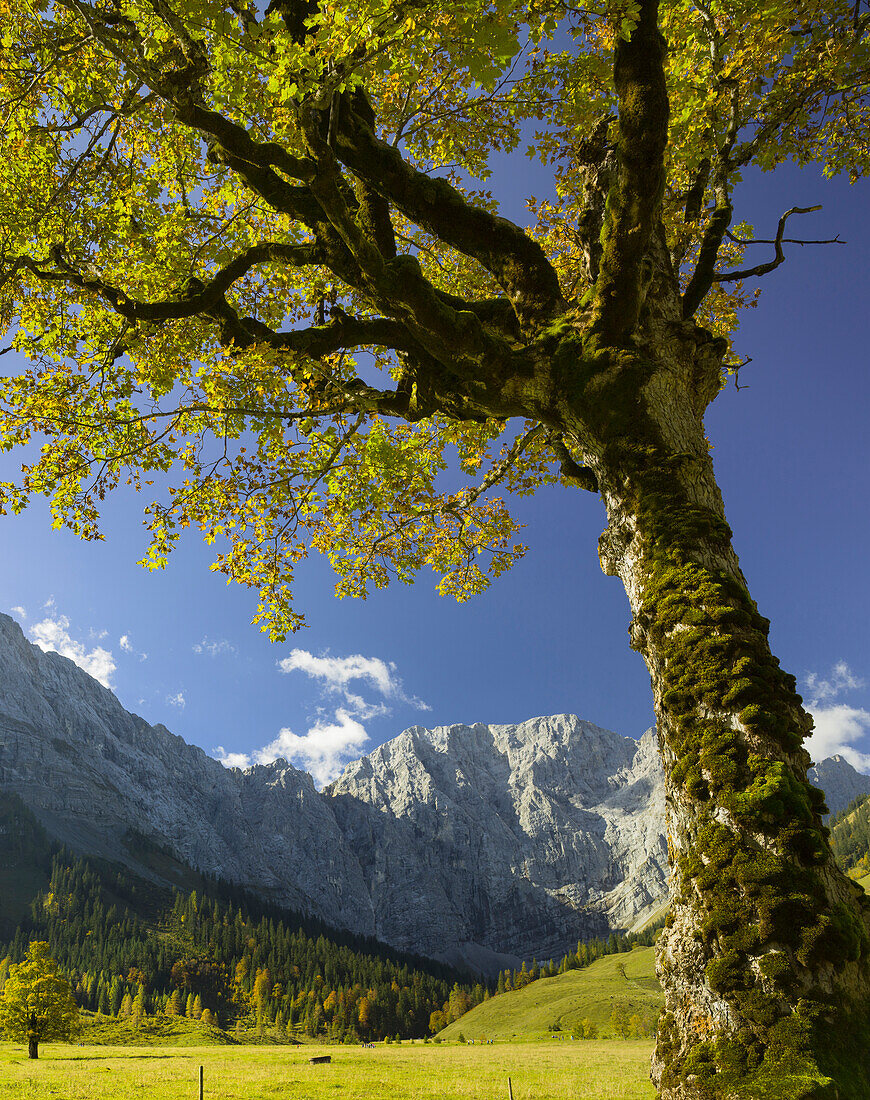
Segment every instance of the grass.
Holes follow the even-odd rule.
[[[655,1093],[647,1077],[652,1041],[623,1041],[549,1042],[478,1045],[405,1043],[371,1048],[341,1046],[275,1047],[100,1047],[44,1043],[37,1061],[28,1060],[24,1047],[0,1042],[0,1100],[198,1100],[198,1067],[204,1066],[205,1100],[277,1100],[289,1096],[302,1100],[365,1100],[388,1096],[392,1100],[507,1100],[509,1076],[515,1100],[653,1100]],[[309,1066],[309,1056],[331,1054],[331,1065]]]
[[[523,989],[491,998],[448,1026],[439,1035],[445,1039],[457,1039],[461,1033],[467,1039],[482,1037],[503,1040],[525,1040],[547,1038],[552,1042],[550,1028],[555,1025],[564,1037],[577,1030],[580,1020],[587,1018],[597,1025],[601,1036],[611,1036],[610,1017],[615,1006],[624,1007],[629,1016],[638,1014],[650,1027],[658,1015],[664,998],[654,971],[654,949],[637,947],[630,952],[603,957],[588,967],[534,982]]]
[[[82,1028],[81,1041],[88,1046],[171,1046],[194,1047],[224,1045],[232,1042],[232,1038],[225,1032],[185,1017],[150,1016],[143,1019],[138,1027],[132,1021],[97,1015],[81,1013]]]

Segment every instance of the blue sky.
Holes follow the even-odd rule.
[[[601,503],[591,494],[555,487],[515,504],[531,552],[482,596],[463,606],[437,596],[434,577],[375,593],[366,602],[334,599],[332,571],[319,559],[302,564],[297,594],[311,626],[282,645],[273,645],[251,624],[256,597],[209,572],[210,552],[192,537],[173,554],[167,571],[150,574],[135,564],[147,545],[140,514],[146,499],[120,495],[108,501],[103,544],[79,544],[69,533],[52,531],[45,506],[35,505],[22,517],[0,517],[4,551],[0,603],[38,644],[64,652],[112,687],[125,706],[230,762],[244,763],[284,754],[325,782],[347,761],[414,725],[482,722],[515,723],[533,716],[567,711],[635,738],[653,722],[648,675],[642,661],[627,645],[628,605],[619,581],[601,574],[595,545],[605,522]],[[870,772],[870,675],[868,558],[870,463],[867,276],[870,270],[866,185],[824,180],[816,169],[755,177],[738,192],[738,217],[755,223],[757,236],[771,237],[785,208],[824,203],[823,211],[789,223],[793,236],[845,239],[847,246],[791,247],[786,264],[765,278],[759,308],[744,315],[737,348],[753,360],[741,373],[741,390],[728,386],[707,415],[708,431],[738,553],[759,609],[772,620],[771,644],[785,667],[796,675],[820,729],[811,748],[818,759],[840,749],[858,766]],[[543,194],[545,174],[521,156],[496,163],[492,186],[508,215],[520,220],[526,193]]]

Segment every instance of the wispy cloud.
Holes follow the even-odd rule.
[[[111,678],[116,669],[113,653],[101,646],[95,646],[89,649],[84,643],[73,638],[70,632],[70,621],[68,617],[55,611],[53,600],[49,600],[45,606],[51,613],[28,629],[28,633],[31,640],[43,650],[56,652],[70,659],[106,687],[112,688]]]
[[[22,620],[27,618],[27,612],[25,608],[19,605],[17,606],[13,606],[11,610],[17,618]]]
[[[242,753],[227,753],[223,746],[216,746],[213,750],[214,755],[217,760],[227,768],[237,767],[243,769],[250,767],[252,763],[252,759],[251,755]]]
[[[845,661],[839,661],[833,667],[827,678],[823,678],[812,671],[805,676],[805,684],[812,694],[812,699],[809,706],[814,707],[820,703],[837,697],[846,692],[864,687],[864,681],[854,675]]]
[[[409,704],[420,710],[430,710],[429,706],[419,698],[406,696],[395,664],[376,657],[367,657],[357,654],[344,657],[316,656],[306,650],[294,649],[288,657],[278,662],[279,668],[286,673],[298,670],[319,681],[325,690],[341,694],[351,707],[358,705],[367,706],[359,696],[348,692],[348,685],[355,681],[362,681],[385,698]]]
[[[319,788],[338,776],[347,760],[359,755],[369,739],[365,727],[343,708],[337,708],[334,721],[319,721],[303,735],[297,735],[287,728],[280,730],[278,736],[267,745],[251,754],[228,753],[220,746],[214,750],[218,759],[227,767],[248,767],[254,764],[266,764],[282,757],[309,771]]]
[[[870,755],[853,747],[856,742],[861,742],[870,731],[870,713],[866,709],[851,707],[843,703],[811,710],[814,722],[814,732],[805,744],[814,760],[818,761],[834,755],[842,755],[854,768],[870,773]]]
[[[128,653],[136,653],[140,662],[147,660],[148,654],[144,652],[137,652],[128,634],[123,634],[119,640],[119,645],[122,651]]]
[[[225,639],[210,639],[204,636],[201,641],[192,645],[192,650],[195,654],[213,657],[235,655],[237,651],[236,646]]]
[[[834,702],[842,695],[864,687],[864,680],[854,674],[845,661],[838,661],[826,677],[810,671],[803,681],[812,696],[806,707],[814,721],[814,733],[807,739],[806,747],[815,761],[819,761],[833,755],[841,755],[857,769],[870,772],[870,755],[855,746],[863,741],[870,731],[870,711],[841,702]]]
[[[216,757],[228,767],[244,767],[271,762],[281,756],[310,772],[319,787],[338,777],[347,762],[359,756],[369,740],[363,721],[390,714],[392,705],[400,703],[422,710],[431,709],[423,701],[405,693],[394,663],[358,654],[343,657],[317,656],[305,650],[295,649],[277,664],[283,673],[300,671],[317,682],[327,697],[340,696],[340,704],[329,708],[332,713],[320,708],[316,721],[303,736],[283,728],[273,741],[252,753],[227,753],[221,745],[214,750]],[[380,698],[371,702],[349,686],[361,684]]]
[[[186,706],[186,701],[182,691],[180,691],[175,694],[168,695],[166,698],[166,703],[171,706],[182,709]]]

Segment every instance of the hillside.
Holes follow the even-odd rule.
[[[841,868],[856,877],[870,873],[870,798],[866,795],[858,797],[842,812],[832,819],[830,840],[835,857]]]
[[[302,1036],[375,1040],[386,1035],[425,1036],[431,1013],[441,1008],[461,975],[441,964],[399,953],[383,944],[334,929],[306,915],[276,908],[236,887],[206,878],[135,836],[133,840],[142,864],[156,866],[180,881],[180,890],[156,885],[119,864],[79,858],[49,840],[32,815],[16,796],[0,794],[0,961],[19,962],[31,940],[47,940],[81,1007],[97,1017],[87,1017],[88,1042],[121,1041],[131,1028],[139,1039],[167,1042],[175,1035],[201,1032],[200,1016],[206,1008],[218,1025],[288,1041]],[[467,984],[464,991],[470,1004],[483,999],[483,986]]]
[[[628,1016],[639,1015],[650,1031],[663,1003],[663,997],[654,969],[654,948],[638,947],[629,952],[606,956],[584,968],[534,982],[522,989],[498,995],[482,1003],[439,1033],[441,1040],[481,1038],[503,1040],[536,1040],[552,1035],[580,1035],[579,1023],[586,1018],[597,1026],[601,1037],[613,1035],[610,1016],[615,1008],[623,1008]]]
[[[40,892],[48,889],[51,867],[52,845],[45,831],[17,797],[0,793],[0,940],[11,938],[17,926],[29,913],[31,901]]]

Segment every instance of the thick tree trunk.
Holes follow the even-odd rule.
[[[29,1059],[38,1059],[38,1039],[30,1037],[28,1041],[28,1055]]]
[[[837,1097],[842,1100],[870,1097],[868,902],[860,889],[835,868],[822,822],[823,797],[807,783],[808,754],[800,745],[811,728],[792,677],[784,673],[767,645],[768,622],[757,612],[734,554],[701,420],[719,378],[704,380],[696,351],[686,355],[684,343],[663,366],[661,344],[654,358],[607,352],[581,402],[574,438],[596,475],[610,522],[599,547],[604,570],[623,579],[632,610],[631,643],[644,656],[650,672],[666,780],[669,848],[673,874],[670,914],[657,948],[657,969],[667,996],[653,1063],[653,1079],[665,1100]]]

